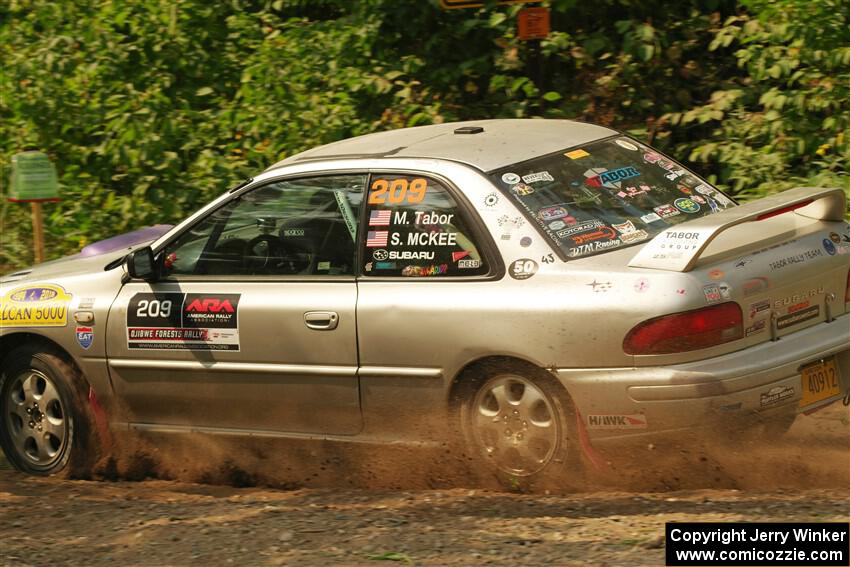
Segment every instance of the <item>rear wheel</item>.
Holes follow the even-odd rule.
[[[546,373],[517,365],[481,373],[462,387],[459,416],[467,453],[471,457],[480,476],[497,479],[503,487],[518,489],[549,483],[562,487],[573,485],[580,474],[578,449],[574,432],[575,417],[565,391],[557,381]]]
[[[0,377],[0,444],[9,462],[24,473],[46,475],[59,473],[77,476],[88,476],[95,456],[94,423],[86,402],[87,390],[78,371],[55,353],[30,347],[22,347],[11,352],[5,359]]]

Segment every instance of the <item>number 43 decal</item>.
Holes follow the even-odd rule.
[[[548,264],[556,262],[553,253],[549,253],[548,255],[542,257],[541,262],[544,263]]]
[[[423,201],[427,191],[427,180],[423,178],[415,178],[411,180],[404,178],[397,178],[392,180],[382,179],[375,179],[372,183],[368,199],[368,204],[383,204],[388,203],[392,204],[409,203],[415,204]]]

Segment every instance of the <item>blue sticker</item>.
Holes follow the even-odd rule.
[[[78,326],[76,329],[76,337],[78,342],[83,349],[89,349],[93,342],[93,329],[90,327],[85,327]]]
[[[828,239],[823,239],[823,246],[826,251],[829,255],[835,255],[836,253],[836,248],[832,241],[831,240],[827,238]]]

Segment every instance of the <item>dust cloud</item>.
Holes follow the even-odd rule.
[[[95,466],[94,478],[109,480],[161,479],[241,487],[259,486],[285,489],[308,488],[347,488],[407,490],[455,488],[497,488],[494,480],[474,474],[472,460],[447,442],[437,447],[396,446],[380,447],[348,442],[251,439],[196,434],[162,435],[114,432],[111,451]],[[758,491],[830,488],[850,489],[850,410],[839,403],[810,416],[801,415],[786,434],[776,438],[756,431],[734,432],[716,440],[682,438],[669,443],[636,446],[629,451],[603,456],[604,464],[597,468],[589,464],[577,471],[568,489],[555,484],[529,486],[518,482],[513,490],[558,493],[621,490],[636,492],[657,492],[698,489],[730,489]]]

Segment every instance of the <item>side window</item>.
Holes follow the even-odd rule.
[[[442,277],[473,276],[487,273],[488,267],[473,238],[471,226],[454,199],[445,187],[437,181],[422,176],[375,174],[371,179],[367,202],[363,263],[363,272],[365,276]]]
[[[357,221],[366,181],[366,175],[338,175],[274,182],[243,194],[203,219],[166,248],[164,263],[168,275],[254,276],[259,275],[353,275],[357,237]]]

